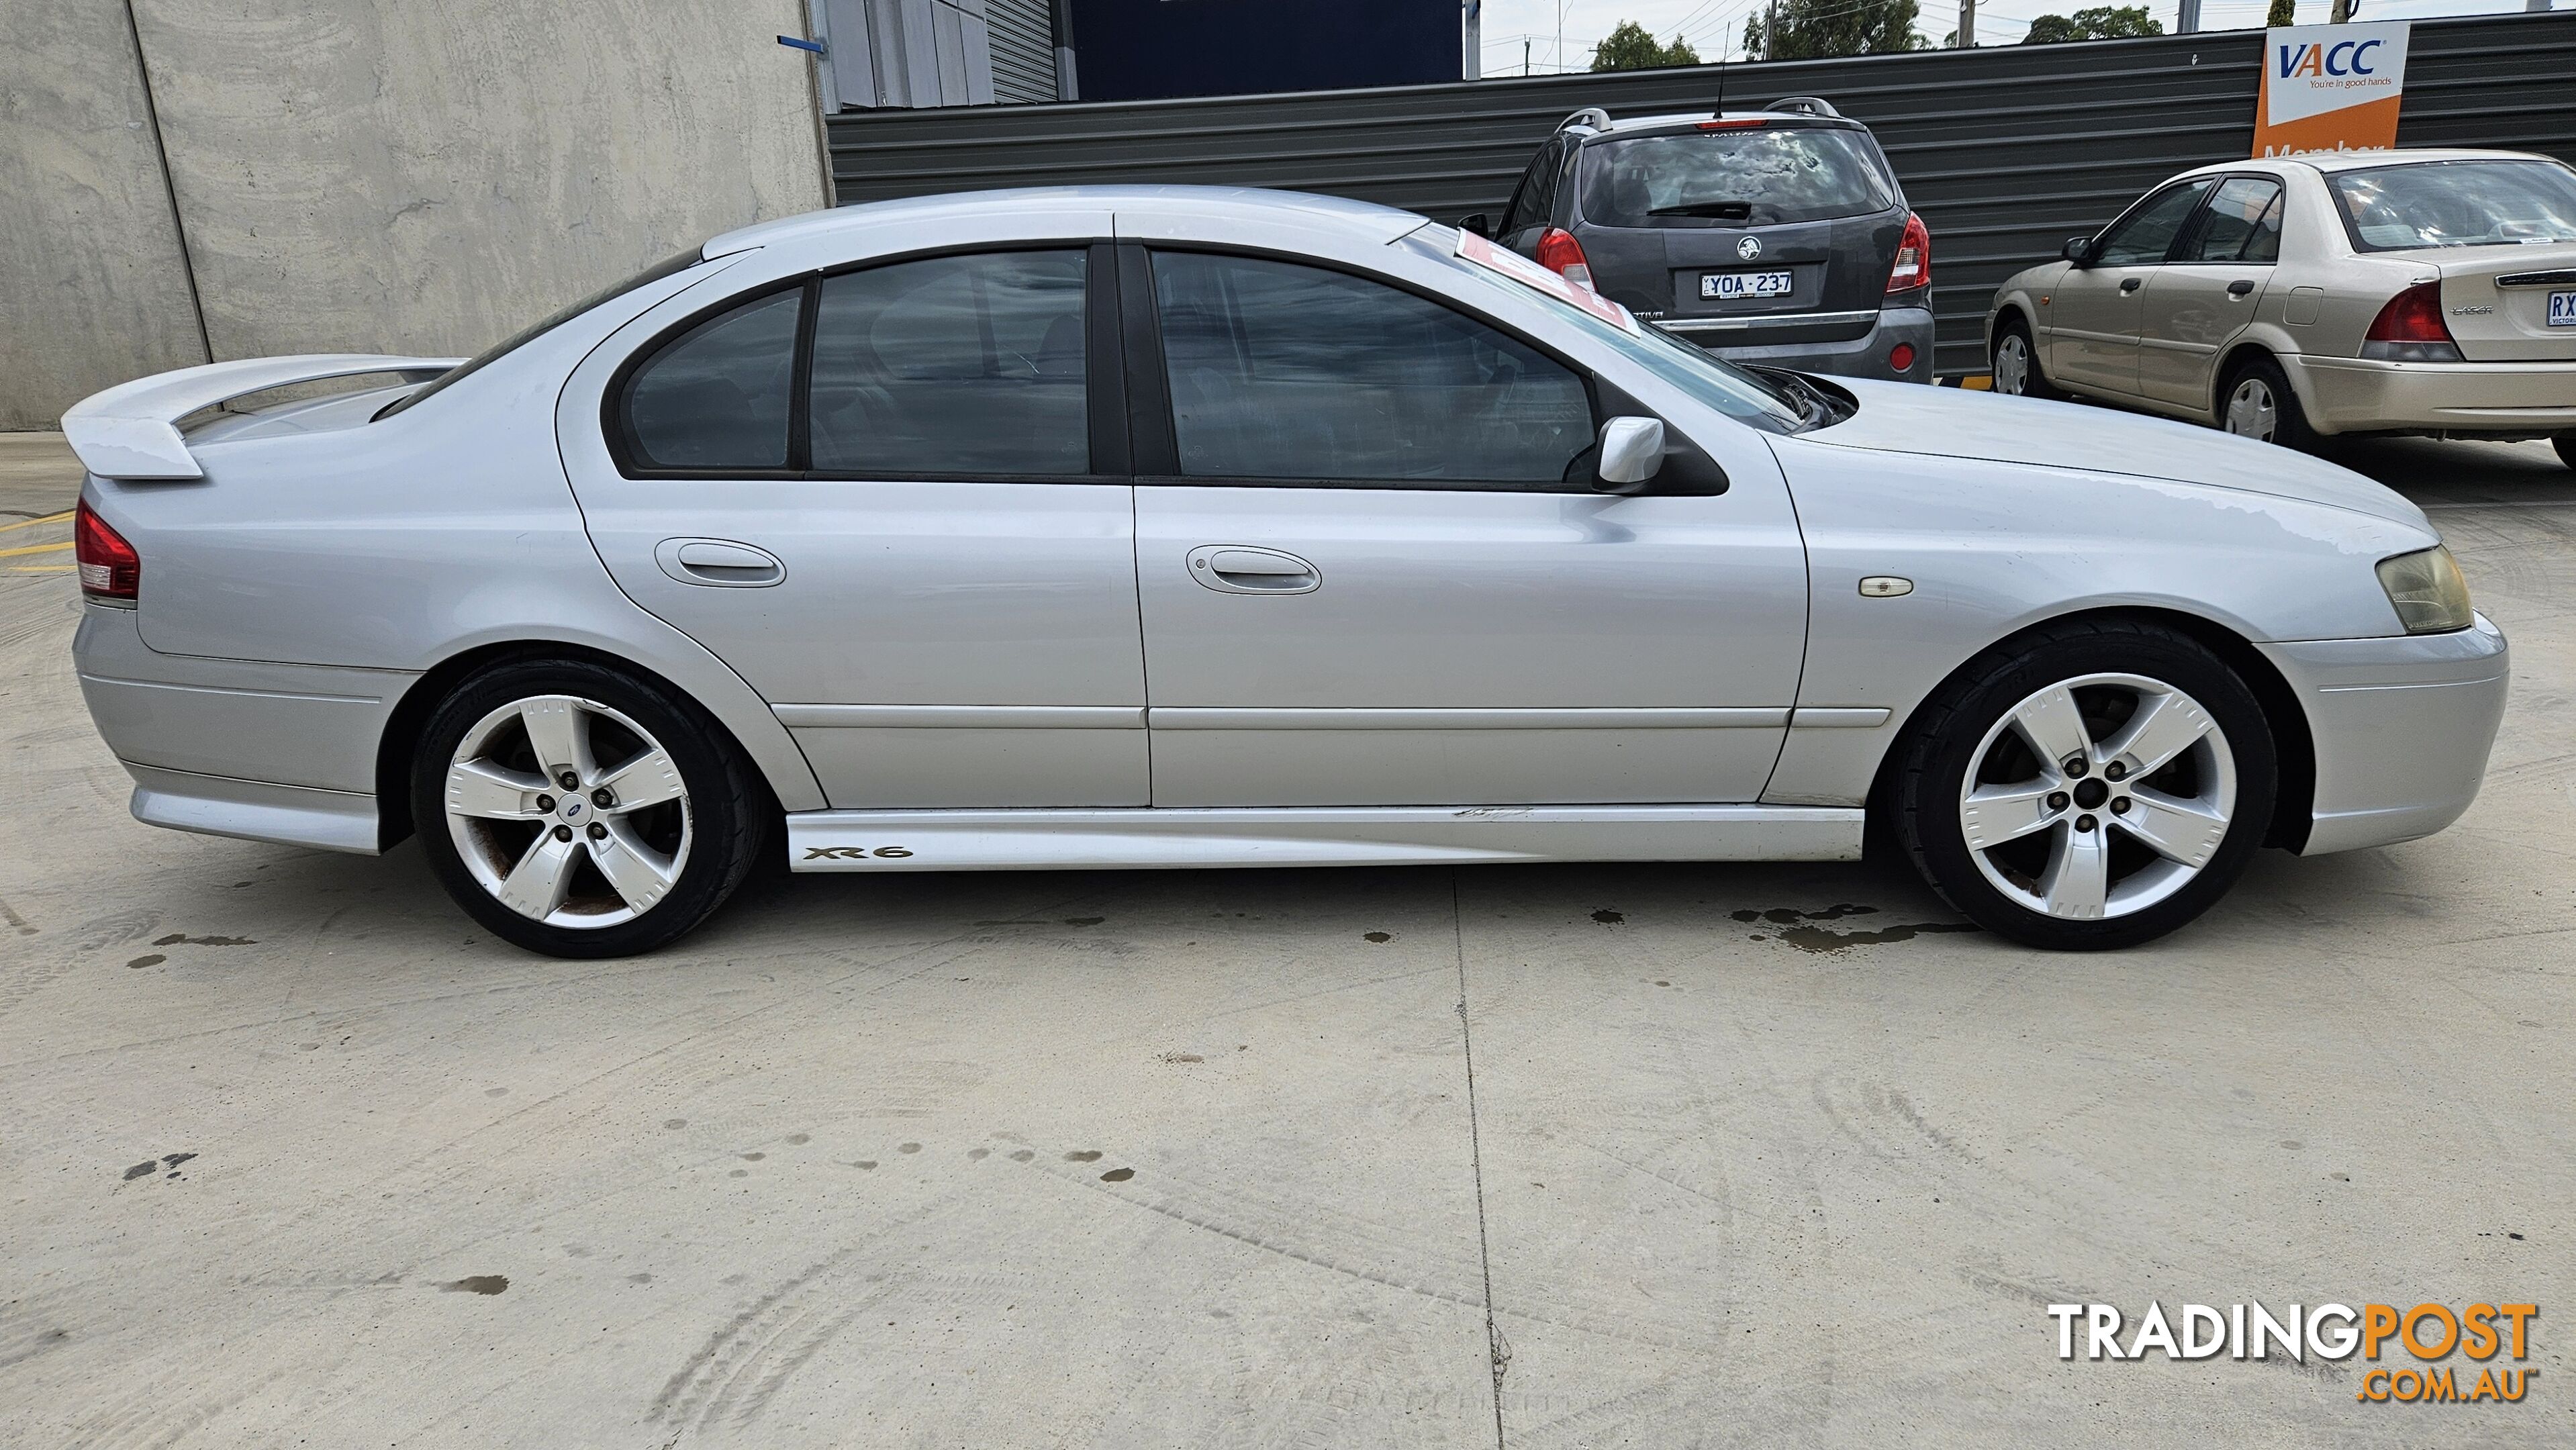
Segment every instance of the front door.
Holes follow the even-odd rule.
[[[1712,438],[1732,485],[1719,496],[1606,497],[1566,478],[1598,425],[1584,378],[1557,358],[1447,306],[1362,277],[1277,260],[1160,250],[1125,274],[1153,295],[1170,398],[1172,473],[1138,479],[1137,524],[1156,806],[1238,806],[1739,802],[1758,798],[1779,751],[1804,649],[1805,556],[1780,473],[1757,438]]]
[[[2141,296],[2139,390],[2150,399],[2211,410],[2217,381],[2213,373],[2226,348],[2252,321],[2279,255],[2283,206],[2282,184],[2268,176],[2239,176],[2221,182],[2189,226],[2165,266],[2155,269]]]
[[[1115,323],[1090,323],[1092,252],[1109,267],[1112,248],[1067,244],[913,259],[788,282],[675,327],[607,385],[608,449],[565,449],[584,516],[609,571],[638,604],[723,659],[764,697],[792,731],[836,807],[1115,806],[1147,803],[1144,696],[1123,433],[1095,448],[1092,390],[1117,386]],[[559,424],[568,439],[586,425],[575,385]],[[586,426],[598,434],[600,389],[591,387]]]
[[[2205,178],[2168,187],[2140,202],[2101,235],[2096,257],[2089,266],[2070,267],[2052,290],[2048,307],[2047,374],[2056,381],[2099,392],[2132,396],[2139,392],[2139,334],[2144,288],[2163,263],[2177,235],[2211,183]]]

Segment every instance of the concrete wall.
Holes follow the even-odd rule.
[[[310,350],[471,353],[566,303],[722,229],[827,205],[808,59],[773,38],[805,31],[801,0],[132,0],[212,355],[226,359]],[[37,183],[0,197],[0,424],[41,427],[86,392],[133,375],[201,360],[167,204],[143,206],[163,190],[140,109],[141,86],[120,0],[0,0],[10,44],[0,57],[10,127],[0,142],[0,182],[25,169]],[[61,234],[51,253],[15,244]],[[29,272],[56,251],[72,258]]]
[[[122,0],[0,0],[0,429],[51,427],[64,407],[89,393],[135,376],[206,362]]]

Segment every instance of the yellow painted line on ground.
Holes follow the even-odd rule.
[[[1961,378],[1960,386],[1966,390],[1992,390],[1992,375],[1972,375]]]
[[[73,565],[38,565],[34,566],[10,566],[8,572],[33,574],[44,573],[72,572],[77,566]]]
[[[74,511],[67,510],[62,512],[43,517],[14,522],[0,525],[0,532],[13,530],[66,521],[73,517]]]
[[[74,545],[69,541],[55,543],[0,549],[0,557],[10,557],[49,552],[58,552],[72,549]]]

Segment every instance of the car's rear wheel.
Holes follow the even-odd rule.
[[[2266,834],[2276,792],[2276,754],[2260,703],[2227,663],[2186,635],[2147,622],[2099,621],[2042,627],[1976,661],[1928,701],[1905,747],[1893,800],[1899,836],[1929,884],[1977,924],[2030,945],[2059,949],[2106,949],[2146,942],[2191,921],[2226,892]]]
[[[492,933],[529,950],[565,957],[612,957],[653,950],[694,928],[727,899],[754,864],[765,825],[763,798],[739,752],[702,710],[638,676],[587,661],[529,661],[505,664],[468,680],[439,705],[427,722],[413,761],[412,810],[434,869],[457,903]]]
[[[2219,424],[2225,432],[2303,451],[2314,450],[2319,438],[2304,416],[2304,410],[2281,368],[2270,357],[2258,356],[2248,358],[2230,373],[2221,390]]]
[[[2006,318],[1998,328],[1990,360],[1993,392],[2010,395],[2052,399],[2065,396],[2047,380],[2040,366],[2034,344],[2027,327],[2016,314]]]

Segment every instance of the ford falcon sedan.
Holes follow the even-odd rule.
[[[77,519],[79,677],[98,729],[134,777],[133,814],[178,829],[372,855],[412,836],[464,911],[514,944],[571,957],[644,952],[704,921],[765,855],[810,872],[1851,858],[1883,839],[1967,917],[2019,942],[2067,949],[2138,944],[2203,913],[2265,844],[2317,855],[2437,832],[2473,800],[2505,698],[2507,649],[2419,509],[2347,470],[2201,429],[2024,399],[1734,367],[1480,237],[1375,205],[1242,189],[1082,188],[943,197],[841,209],[721,235],[468,361],[363,355],[233,361],[137,380],[78,404],[64,426],[88,472]]]

